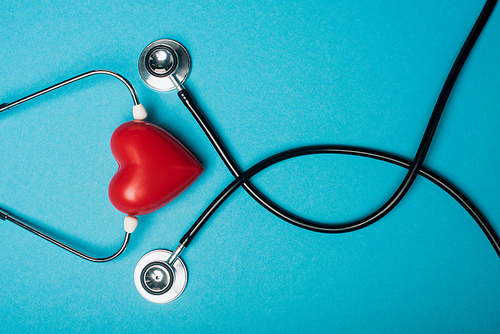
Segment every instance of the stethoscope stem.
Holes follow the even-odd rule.
[[[185,89],[185,88],[181,82],[179,80],[175,74],[174,72],[173,74],[172,74],[168,76],[175,88],[178,92],[179,92]]]
[[[171,255],[166,262],[168,265],[172,266],[179,257],[183,251],[186,247],[182,242],[174,251]]]

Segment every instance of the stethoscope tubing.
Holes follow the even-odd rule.
[[[283,161],[302,156],[322,154],[339,154],[363,157],[374,159],[393,164],[407,169],[411,169],[412,161],[406,159],[392,154],[371,149],[361,148],[353,146],[321,145],[317,146],[309,146],[293,149],[276,154],[255,164],[229,184],[211,203],[180,241],[186,248],[194,237],[220,205],[237,189],[255,175],[273,165]],[[448,181],[434,172],[423,167],[419,170],[419,174],[432,182],[441,188],[454,198],[472,217],[482,230],[500,258],[500,240],[492,227],[484,216],[474,204],[459,190]],[[312,229],[310,225],[298,225],[298,227],[321,233],[341,233],[350,232],[367,226],[362,225],[354,226],[348,224],[337,224],[335,230],[325,224],[319,224],[312,222],[315,226]]]
[[[180,241],[181,246],[186,247],[213,213],[235,189],[241,186],[261,205],[269,211],[285,221],[299,227],[321,233],[343,233],[357,230],[369,226],[389,213],[404,197],[419,174],[427,178],[445,190],[465,208],[478,224],[488,238],[498,255],[500,257],[500,241],[491,226],[479,211],[466,196],[448,182],[434,173],[422,167],[446,104],[454,85],[463,66],[481,32],[495,7],[497,0],[488,0],[485,4],[458,55],[448,75],[440,93],[413,161],[406,160],[390,154],[368,149],[345,146],[328,145],[322,146],[313,146],[295,149],[279,153],[256,164],[245,172],[241,171],[206,118],[196,105],[193,99],[185,88],[177,93],[182,102],[191,113],[205,133],[226,166],[236,179],[221,192],[207,208]],[[340,224],[324,224],[308,220],[289,212],[266,197],[248,181],[253,176],[268,167],[281,161],[304,155],[313,154],[347,154],[368,157],[388,162],[409,169],[400,185],[387,202],[370,215],[356,221]]]
[[[110,256],[104,257],[93,257],[82,252],[58,240],[23,222],[16,217],[0,209],[0,220],[7,220],[44,239],[88,261],[101,263],[113,260],[124,252],[130,240],[130,233],[126,233],[122,244],[118,250]],[[135,90],[130,82],[124,77],[114,72],[107,70],[94,70],[76,76],[46,88],[27,96],[10,103],[5,103],[0,105],[0,112],[4,111],[50,92],[91,76],[98,75],[106,75],[111,76],[121,81],[128,89],[131,95],[134,105],[138,105],[139,101]]]
[[[0,112],[2,112],[18,105],[26,102],[47,93],[73,83],[80,80],[91,76],[100,74],[114,77],[122,82],[126,86],[130,93],[135,105],[139,105],[137,94],[131,83],[124,77],[114,72],[107,70],[94,70],[76,76],[51,86],[41,90],[37,92],[22,98],[10,103],[5,103],[0,105]]]
[[[0,212],[0,219],[9,221],[40,237],[60,247],[65,250],[70,252],[84,259],[89,261],[98,263],[107,262],[112,260],[116,258],[124,252],[127,247],[130,240],[130,233],[126,232],[124,238],[123,242],[121,246],[116,252],[109,256],[101,258],[94,257],[90,256],[67,245],[59,241],[24,223],[18,219],[4,212]]]
[[[191,241],[218,207],[241,185],[257,202],[269,211],[285,221],[301,228],[322,233],[343,233],[358,230],[372,224],[390,212],[406,194],[418,175],[423,176],[439,186],[460,203],[473,218],[483,231],[500,257],[500,240],[486,219],[467,197],[450,183],[435,173],[423,167],[423,164],[447,101],[460,72],[477,39],[496,5],[497,0],[487,0],[476,22],[459,53],[442,88],[415,156],[411,161],[391,154],[375,150],[348,146],[331,145],[309,146],[281,152],[259,162],[244,172],[238,166],[208,121],[200,111],[187,91],[182,85],[175,86],[180,89],[178,96],[200,125],[224,163],[235,178],[210,204],[180,241],[180,246],[169,263],[170,264]],[[400,185],[388,201],[371,215],[356,221],[340,224],[324,224],[305,219],[287,211],[264,195],[249,182],[250,178],[274,164],[293,158],[314,154],[345,154],[380,160],[409,169]],[[107,262],[122,254],[129,242],[130,234],[126,233],[123,243],[119,250],[110,256],[102,258],[91,257],[39,231],[0,209],[0,220],[8,220],[29,231],[84,259],[95,262]],[[79,75],[8,104],[0,104],[0,112],[84,78],[97,74],[111,75],[124,83],[130,91],[135,106],[139,104],[136,92],[127,79],[113,72],[105,70],[96,70]]]

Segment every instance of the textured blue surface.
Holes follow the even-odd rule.
[[[218,211],[183,256],[189,271],[189,282],[183,295],[172,304],[156,305],[144,300],[134,288],[133,271],[140,257],[154,248],[173,248],[190,225],[232,177],[174,93],[153,92],[141,81],[136,67],[139,54],[148,43],[160,38],[173,38],[184,44],[191,53],[194,67],[186,84],[243,169],[270,155],[289,148],[314,144],[349,144],[384,150],[412,159],[446,74],[482,7],[484,1],[342,1],[124,1],[103,2],[33,1],[1,1],[0,6],[0,102],[9,102],[74,75],[97,68],[113,70],[130,79],[154,121],[179,138],[201,161],[206,171],[192,187],[165,208],[143,217],[125,254],[108,264],[93,264],[80,259],[9,223],[0,223],[0,332],[151,333],[247,332],[452,333],[498,333],[500,329],[500,261],[478,226],[452,198],[421,177],[395,211],[371,227],[344,235],[323,235],[302,230],[279,221],[239,190]],[[123,215],[112,207],[107,197],[107,185],[117,168],[108,145],[112,130],[131,117],[131,100],[122,84],[108,77],[94,77],[0,114],[0,207],[85,251],[100,256],[111,253],[121,244]],[[425,165],[447,178],[468,194],[500,232],[499,171],[500,11],[497,7],[471,55],[454,90]],[[321,156],[298,159],[275,166],[255,179],[264,192],[293,212],[323,221],[346,221],[368,213],[386,200],[405,173],[395,166],[360,158]]]

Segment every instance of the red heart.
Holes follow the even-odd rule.
[[[111,138],[111,150],[120,167],[110,182],[108,194],[111,202],[116,209],[130,215],[141,215],[153,212],[164,206],[175,198],[192,184],[202,172],[203,168],[196,158],[176,139],[163,129],[153,124],[142,121],[130,121],[119,126],[114,132]]]

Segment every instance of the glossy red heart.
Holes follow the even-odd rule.
[[[113,155],[119,166],[118,170],[110,182],[108,194],[111,202],[116,209],[130,215],[141,215],[153,212],[164,206],[175,198],[192,184],[202,172],[203,168],[196,158],[176,139],[165,130],[153,124],[142,121],[132,121],[123,124],[116,129],[111,138],[111,148]]]

